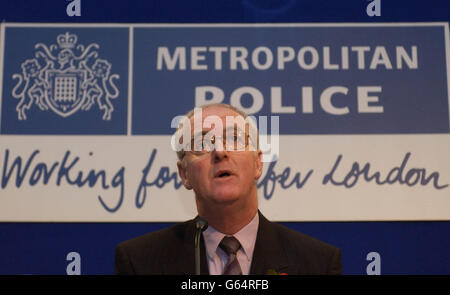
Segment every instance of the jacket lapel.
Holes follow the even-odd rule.
[[[251,275],[264,275],[273,272],[279,273],[288,272],[289,264],[286,254],[279,240],[277,232],[271,222],[269,221],[258,211],[259,217],[259,225],[258,230],[250,272]]]
[[[184,227],[174,233],[179,242],[174,245],[166,245],[169,247],[177,247],[173,258],[164,266],[165,270],[164,273],[169,274],[195,275],[195,252],[194,246],[195,224],[195,219],[185,222]],[[209,271],[207,263],[205,246],[203,236],[201,236],[200,247],[200,269],[202,275],[208,275]]]

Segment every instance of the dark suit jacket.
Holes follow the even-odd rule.
[[[268,270],[294,275],[341,274],[342,270],[341,252],[338,248],[288,228],[282,225],[269,221],[259,212],[259,225],[250,272],[250,274],[267,274]],[[115,274],[137,274],[141,275],[154,274],[173,274],[177,275],[190,274],[195,274],[194,245],[195,221],[190,220],[159,231],[153,232],[121,243],[116,247],[115,268]],[[203,237],[201,243],[201,274],[209,274],[206,257]]]

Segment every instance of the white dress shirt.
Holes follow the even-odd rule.
[[[248,276],[250,270],[259,222],[259,216],[257,212],[254,217],[249,223],[238,232],[233,235],[240,243],[241,247],[237,253],[237,258],[243,274]],[[204,242],[205,242],[207,261],[209,269],[209,273],[212,275],[221,275],[228,259],[228,255],[218,246],[225,235],[209,225],[208,228],[203,233]]]

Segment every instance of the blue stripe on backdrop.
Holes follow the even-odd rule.
[[[341,248],[343,255],[343,274],[367,274],[367,268],[373,272],[374,259],[378,259],[376,268],[383,274],[450,274],[450,257],[448,253],[450,246],[450,222],[289,222],[284,224],[291,228],[318,238]],[[81,274],[113,274],[115,246],[122,241],[149,232],[161,229],[171,225],[171,223],[0,223],[0,274],[66,274],[66,270],[75,259],[71,252],[79,253],[79,265]]]
[[[381,22],[392,21],[396,22],[417,21],[449,21],[449,0],[433,0],[429,1],[417,0],[411,0],[381,1],[381,15],[370,17],[366,14],[366,8],[371,1],[367,0],[329,0],[325,1],[309,0],[279,0],[275,1],[251,0],[218,0],[214,1],[202,0],[176,0],[154,1],[131,0],[123,1],[99,0],[91,1],[81,0],[81,16],[67,16],[65,7],[72,1],[50,0],[31,1],[27,0],[2,0],[0,4],[0,19],[9,22],[113,22],[156,23],[161,22],[178,23],[182,22],[193,23],[206,22],[210,23],[229,22],[368,22]]]

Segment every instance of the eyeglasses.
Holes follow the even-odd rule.
[[[191,147],[185,150],[197,155],[202,155],[210,152],[214,150],[241,151],[245,151],[248,146],[249,148],[251,141],[249,135],[244,132],[240,130],[236,130],[231,134],[225,134],[225,136],[220,136],[205,134],[198,135],[191,138]]]

